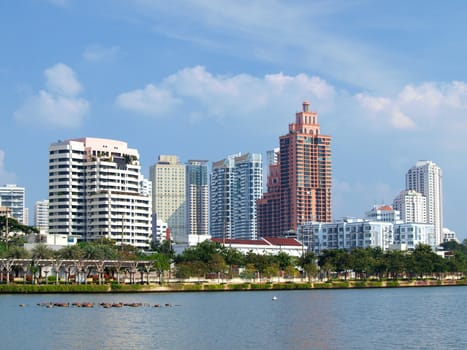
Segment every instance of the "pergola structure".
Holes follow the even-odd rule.
[[[116,283],[120,283],[122,275],[129,278],[129,283],[144,283],[144,276],[146,273],[146,281],[149,285],[149,273],[153,263],[149,261],[140,260],[136,261],[130,260],[85,260],[49,259],[25,259],[7,258],[5,259],[0,259],[0,281],[5,281],[9,283],[12,272],[21,273],[24,283],[29,271],[33,284],[38,272],[40,278],[43,271],[45,275],[46,284],[48,281],[47,276],[51,271],[55,277],[55,283],[59,284],[60,276],[64,276],[67,283],[71,282],[69,277],[74,276],[74,281],[79,284],[83,283],[87,283],[88,276],[98,276],[98,281],[101,285],[104,281],[104,275],[106,271],[116,278]],[[139,271],[141,277],[137,282],[136,275]]]

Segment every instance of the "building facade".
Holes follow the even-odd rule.
[[[14,184],[7,184],[0,187],[0,206],[2,206],[10,208],[9,215],[14,218],[20,223],[24,225],[28,224],[27,216],[27,212],[25,208],[25,187],[19,187]]]
[[[256,209],[257,201],[261,196],[262,192],[262,154],[248,153],[243,155],[241,154],[232,155],[223,160],[213,163],[210,184],[210,232],[212,236],[216,238],[243,239],[256,239],[257,235],[257,213]]]
[[[145,194],[142,186],[144,182],[139,161],[139,154],[137,150],[129,148],[125,142],[113,140],[87,137],[76,139],[71,139],[51,144],[49,151],[49,233],[80,236],[85,240],[91,241],[103,238],[107,238],[115,241],[117,245],[126,244],[145,249],[149,247],[152,232],[151,209],[151,197]]]
[[[48,234],[48,230],[49,210],[49,204],[48,200],[41,200],[43,201],[38,201],[35,203],[34,214],[34,226],[38,229],[39,229],[41,234]]]
[[[342,249],[346,250],[350,250],[358,248],[374,248],[379,247],[384,251],[392,249],[396,246],[402,247],[403,246],[407,249],[413,249],[420,244],[425,244],[435,248],[434,231],[434,225],[430,224],[424,224],[378,221],[372,221],[367,219],[351,218],[345,218],[329,223],[315,223],[311,222],[300,225],[298,231],[298,239],[303,241],[306,246],[314,253],[319,255],[322,250]]]
[[[180,162],[177,156],[173,155],[160,155],[156,164],[150,167],[150,180],[152,181],[153,209],[156,219],[167,223],[171,233],[171,239],[176,243],[186,243],[188,238],[187,236],[186,197],[186,165]]]
[[[442,243],[443,215],[443,202],[442,179],[442,172],[441,168],[431,161],[427,161],[419,161],[406,173],[406,190],[414,190],[420,193],[426,197],[426,214],[427,218],[426,222],[434,225],[435,229],[435,240],[438,245]]]
[[[189,160],[186,166],[186,186],[187,220],[187,235],[205,235],[209,234],[209,195],[208,162],[203,160]]]
[[[395,222],[400,221],[401,219],[399,210],[397,210],[391,206],[390,205],[386,205],[382,204],[384,205],[374,205],[372,209],[366,212],[366,218],[372,221]]]
[[[427,212],[426,197],[420,193],[416,191],[412,190],[406,190],[399,193],[394,200],[393,203],[394,208],[398,210],[401,214],[402,221],[410,223],[427,223]]]
[[[289,132],[279,138],[280,146],[277,164],[270,165],[268,176],[268,189],[258,204],[258,223],[260,236],[282,236],[295,233],[300,224],[312,221],[331,222],[331,136],[321,135],[317,112],[310,111],[310,105],[307,101],[302,104],[302,111],[297,113],[295,123],[289,124]]]

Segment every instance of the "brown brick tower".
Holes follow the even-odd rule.
[[[289,124],[289,133],[280,137],[280,150],[277,164],[270,166],[268,178],[268,190],[258,202],[258,222],[259,236],[282,236],[295,232],[299,224],[310,221],[331,222],[331,137],[320,133],[320,127],[317,112],[311,112],[309,102],[304,102],[302,111],[297,113],[295,123]]]

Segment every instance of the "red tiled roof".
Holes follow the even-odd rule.
[[[295,239],[293,238],[270,237],[263,237],[263,239],[270,243],[270,244],[278,246],[301,246],[301,243]]]
[[[252,245],[268,245],[268,243],[263,240],[257,240],[237,239],[225,239],[225,240],[221,238],[212,238],[211,240],[214,242],[229,244],[233,244]]]
[[[388,205],[385,205],[380,207],[379,206],[378,210],[387,211],[389,211],[393,210],[392,206]]]

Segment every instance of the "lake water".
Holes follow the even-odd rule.
[[[116,294],[0,295],[0,349],[212,349],[467,349],[467,287],[438,287],[426,288],[289,291],[226,292],[143,294]],[[55,302],[92,302],[96,304],[103,302],[140,302],[152,306],[113,308],[107,309],[97,305],[92,308],[47,308],[36,304],[50,301]],[[159,303],[163,307],[153,307]],[[173,306],[165,307],[166,302]]]

